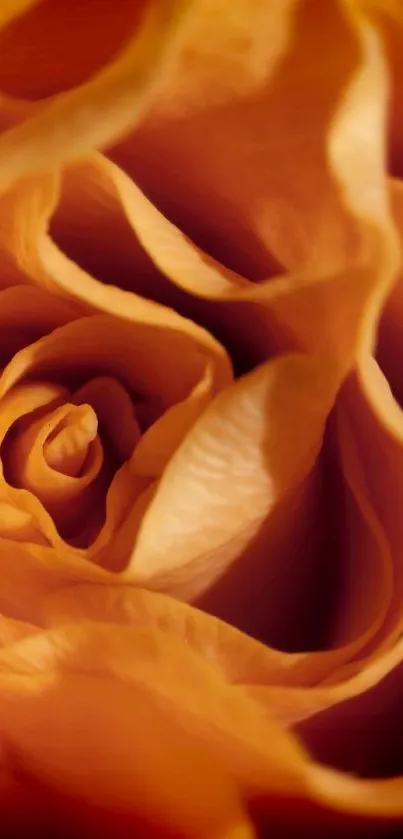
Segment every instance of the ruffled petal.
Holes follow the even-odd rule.
[[[170,307],[195,323],[205,326],[229,351],[238,371],[243,371],[266,359],[281,343],[281,333],[269,311],[257,303],[238,300],[236,293],[251,286],[247,280],[211,258],[158,211],[128,176],[103,156],[95,154],[86,160],[68,167],[63,172],[59,197],[50,221],[50,233],[52,240],[65,255],[103,284],[111,296],[113,286]],[[254,329],[249,328],[253,319]]]
[[[39,710],[47,695],[57,714],[57,707],[65,708],[73,721],[76,715],[70,701],[55,704],[51,697],[54,688],[62,695],[63,680],[77,677],[106,687],[101,706],[110,706],[109,714],[119,722],[119,712],[111,714],[110,702],[106,702],[106,690],[112,695],[125,686],[130,708],[130,696],[136,702],[136,695],[155,706],[164,707],[169,718],[185,727],[192,736],[196,745],[204,743],[221,763],[225,763],[244,790],[255,791],[260,787],[268,787],[282,795],[290,784],[296,792],[304,787],[303,768],[303,752],[291,738],[267,718],[256,713],[256,705],[237,688],[228,684],[216,668],[187,647],[181,639],[166,635],[157,628],[133,628],[83,622],[76,625],[38,634],[0,652],[0,703],[3,707],[1,716],[4,733],[14,734],[21,749],[29,750],[29,740],[33,745],[39,762],[43,762],[45,741],[36,725],[31,726],[26,716],[26,730],[12,723],[19,706],[24,715],[24,705],[35,707],[37,699],[38,714],[45,724],[47,715]],[[57,738],[49,737],[47,741],[57,756]],[[272,749],[269,754],[266,748],[267,736],[272,731]],[[98,734],[104,728],[97,725],[95,743],[103,744]],[[135,731],[137,715],[131,710],[130,715]],[[87,750],[89,760],[93,759],[93,748]],[[111,781],[109,777],[104,780],[104,791]],[[114,740],[113,732],[109,730],[105,736]],[[76,776],[70,780],[80,786],[79,780]]]
[[[28,119],[5,132],[0,138],[0,157],[4,164],[2,169],[0,164],[0,183],[3,191],[22,176],[39,171],[46,171],[65,162],[65,160],[78,158],[94,148],[98,148],[131,128],[147,103],[156,79],[163,69],[169,56],[171,39],[175,42],[175,35],[187,6],[182,0],[169,3],[163,1],[142,4],[140,21],[135,20],[125,46],[115,57],[81,85],[56,95],[32,112]]]
[[[389,155],[388,162],[394,175],[399,176],[403,175],[403,111],[402,88],[402,69],[400,57],[403,40],[403,18],[402,7],[399,0],[356,0],[369,17],[381,35],[387,56],[390,82],[390,100],[387,142]]]
[[[357,827],[365,827],[370,816],[377,827],[402,814],[401,779],[365,782],[320,765],[288,734],[277,727],[240,689],[229,686],[214,667],[180,641],[159,630],[85,623],[35,635],[0,652],[0,696],[2,743],[9,764],[48,787],[78,803],[88,800],[103,812],[130,816],[153,826],[172,824],[186,836],[222,836],[214,830],[216,824],[248,828],[228,777],[261,824],[288,831],[296,824],[310,836],[340,827],[347,816],[354,814]],[[193,794],[195,779],[203,781],[203,797]],[[177,752],[176,776],[172,779],[172,752]],[[203,816],[195,818],[203,801]],[[284,806],[292,797],[293,808]]]
[[[385,134],[388,80],[381,39],[356,6],[338,3],[263,4],[237,4],[236,13],[222,6],[219,17],[211,15],[211,4],[206,0],[190,15],[175,71],[168,75],[144,123],[124,144],[112,150],[112,157],[132,175],[145,193],[182,233],[165,223],[139,194],[129,200],[131,221],[150,257],[181,287],[222,302],[222,298],[259,302],[265,306],[268,329],[282,346],[328,350],[350,367],[363,332],[364,309],[378,307],[380,289],[391,283],[399,258],[389,210],[384,172]],[[222,268],[209,257],[201,272],[200,252],[183,233],[235,273]],[[263,284],[245,286],[245,277]],[[276,33],[268,45],[264,32]],[[156,224],[163,235],[153,236]],[[226,318],[224,305],[218,310]]]
[[[0,19],[3,27],[0,33],[0,89],[9,96],[32,100],[42,99],[84,83],[114,58],[125,45],[138,24],[143,3],[129,3],[119,0],[112,7],[108,0],[86,0],[82,2],[59,0],[55,3],[51,0],[40,1],[19,3],[19,16],[6,26],[7,20]]]
[[[4,257],[12,275],[7,281],[8,286],[14,283],[33,283],[52,292],[56,299],[55,306],[61,307],[60,296],[67,298],[66,310],[71,312],[71,319],[77,314],[104,312],[119,317],[123,320],[152,324],[159,330],[169,330],[186,334],[190,340],[214,356],[218,387],[228,383],[231,375],[230,366],[224,348],[205,330],[165,306],[160,306],[141,296],[123,291],[112,284],[105,286],[64,255],[48,235],[48,227],[53,213],[58,205],[60,184],[57,175],[26,179],[0,199],[0,211],[3,215],[4,234],[0,224],[0,239],[4,252]],[[133,237],[132,246],[136,254],[136,244]],[[136,270],[141,270],[141,264],[137,264]]]
[[[151,700],[143,690],[133,688],[123,680],[111,678],[108,674],[77,673],[58,674],[53,670],[25,678],[3,677],[0,703],[3,711],[2,746],[14,772],[33,778],[51,792],[63,794],[73,808],[65,818],[74,825],[74,808],[84,805],[92,807],[94,823],[110,822],[111,835],[129,835],[130,828],[138,836],[163,836],[168,831],[184,837],[218,839],[252,839],[254,833],[242,811],[235,787],[209,749],[193,739],[172,716]],[[172,754],[175,754],[175,769],[172,773]]]

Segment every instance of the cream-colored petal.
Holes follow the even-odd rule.
[[[180,594],[185,598],[193,597],[217,579],[254,537],[268,515],[290,489],[297,486],[311,469],[319,451],[325,422],[337,385],[336,371],[324,360],[295,356],[274,360],[238,382],[219,396],[191,430],[165,470],[156,495],[143,521],[128,573],[131,579]]]

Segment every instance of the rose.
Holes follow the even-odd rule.
[[[3,537],[30,544],[24,548],[35,566],[48,565],[50,575],[61,573],[87,574],[86,553],[92,562],[92,574],[102,579],[102,564],[114,568],[126,566],[142,511],[154,492],[157,479],[188,429],[215,393],[231,380],[230,367],[224,352],[208,334],[171,312],[134,296],[104,291],[101,285],[70,264],[45,235],[45,215],[37,230],[28,224],[28,239],[19,239],[18,253],[9,250],[13,237],[9,222],[5,235],[3,253],[8,256],[9,272],[4,278],[1,298],[4,341],[3,363],[13,356],[3,370],[2,433]],[[45,203],[54,184],[42,181],[25,185],[7,194],[3,218],[11,211],[17,227],[28,213],[30,200]],[[82,299],[73,303],[60,295],[67,297]],[[55,277],[61,278],[65,272],[59,289]],[[4,544],[6,558],[11,546]]]
[[[191,600],[206,590],[200,604],[282,648],[325,650],[304,654],[276,651],[172,599],[127,589],[64,588],[66,580],[95,577],[94,565],[52,546],[52,568],[45,564],[46,550],[25,544],[1,570],[9,609],[17,604],[43,626],[56,626],[5,652],[4,721],[9,749],[20,751],[36,775],[69,788],[69,760],[57,744],[65,774],[55,772],[55,754],[47,760],[46,739],[31,743],[30,731],[60,694],[48,692],[37,670],[96,670],[96,644],[101,642],[100,670],[114,660],[113,679],[122,679],[125,649],[153,643],[155,622],[163,627],[143,665],[139,651],[124,678],[139,687],[134,670],[144,672],[153,695],[190,726],[193,738],[214,747],[219,730],[219,754],[247,799],[258,799],[260,816],[285,822],[284,793],[311,804],[310,816],[336,819],[336,811],[388,818],[401,815],[401,781],[364,781],[324,770],[288,736],[260,716],[256,705],[293,729],[320,759],[347,770],[382,771],[378,740],[373,737],[364,764],[362,743],[343,742],[349,712],[368,720],[377,702],[382,723],[389,678],[399,679],[400,646],[399,569],[396,560],[399,522],[390,488],[399,480],[399,444],[389,431],[396,408],[379,389],[383,383],[371,359],[377,316],[396,273],[396,238],[388,211],[382,150],[387,82],[380,41],[358,4],[310,4],[248,7],[222,8],[212,31],[207,1],[200,16],[198,3],[184,26],[175,59],[140,130],[108,154],[128,170],[176,226],[172,226],[138,189],[101,157],[65,171],[61,201],[53,222],[53,238],[67,254],[105,282],[119,265],[120,282],[207,325],[229,347],[247,346],[246,369],[267,358],[269,351],[300,351],[274,359],[223,391],[180,442],[137,529],[130,530],[130,551],[118,549],[126,568],[113,582],[139,582]],[[33,225],[29,205],[53,176],[36,176],[15,186],[4,197],[7,218],[19,235],[5,234],[6,251],[34,284],[45,274],[48,290],[92,311],[117,306],[122,330],[129,297],[101,287],[71,265]],[[322,467],[333,483],[340,472],[346,510],[337,510],[337,528],[350,536],[340,555],[347,578],[339,590],[326,639],[301,634],[319,597],[308,593],[307,578],[317,583],[320,569],[295,559],[297,542],[324,557],[318,526],[318,484]],[[51,101],[3,136],[2,156],[11,170],[2,184],[43,164],[44,137],[36,132],[53,118],[66,125]],[[196,691],[182,698],[161,667],[165,657],[176,677],[191,671]],[[277,24],[271,47],[260,47],[260,32]],[[142,247],[136,249],[121,220],[123,210]],[[77,661],[57,652],[67,639],[77,652]],[[23,107],[8,103],[8,119],[27,117]],[[17,685],[24,656],[34,677]],[[117,541],[114,536],[105,555],[105,582]],[[46,147],[57,163],[66,152],[55,147],[51,135]],[[181,233],[180,228],[221,260],[215,262]],[[168,166],[154,178],[161,143]],[[326,47],[320,74],[316,46],[318,34]],[[114,627],[123,623],[143,625],[143,635]],[[275,267],[285,275],[253,286],[249,280],[262,281]],[[88,235],[98,231],[96,254],[88,249]],[[225,708],[223,715],[206,703],[210,694]],[[50,663],[41,663],[41,644],[50,646]],[[207,655],[213,662],[210,682],[201,662]],[[208,343],[214,360],[225,358],[216,344]],[[188,660],[182,646],[191,635],[193,651]],[[29,698],[34,684],[40,687],[37,705]],[[332,406],[334,410],[319,454],[324,427]],[[262,615],[261,587],[270,616]],[[373,478],[386,475],[380,492]],[[392,188],[398,216],[399,187]],[[62,591],[52,596],[47,590],[62,584]],[[60,715],[61,730],[68,730],[67,719]],[[73,621],[84,631],[64,628]],[[61,676],[59,689],[71,694]],[[385,308],[385,335],[391,331]],[[203,53],[208,47],[210,76]],[[41,201],[39,217],[49,212]],[[253,322],[253,342],[246,334]]]
[[[19,254],[8,253],[8,281],[15,281],[2,292],[5,353],[14,354],[3,372],[3,401],[4,435],[3,450],[4,476],[3,480],[2,597],[7,633],[13,627],[20,631],[15,615],[23,619],[22,632],[33,633],[36,643],[42,644],[38,630],[26,623],[29,619],[42,626],[53,621],[46,614],[50,590],[73,580],[90,579],[124,581],[128,567],[118,574],[112,557],[116,557],[127,566],[130,552],[136,541],[137,511],[143,512],[161,465],[173,453],[166,447],[179,444],[178,433],[185,434],[184,416],[191,423],[214,392],[210,385],[218,374],[228,377],[228,363],[220,347],[200,329],[152,304],[118,293],[115,297],[126,304],[119,316],[91,314],[90,300],[81,303],[73,298],[86,296],[86,281],[93,292],[93,309],[97,291],[102,296],[102,286],[82,273],[80,286],[75,286],[73,268],[42,231],[31,224],[27,226],[28,239],[19,238]],[[296,356],[285,359],[280,366],[265,367],[224,391],[221,400],[213,402],[193,436],[186,436],[190,449],[185,454],[192,476],[192,463],[200,433],[202,442],[211,439],[211,428],[226,420],[225,432],[230,432],[232,418],[238,416],[240,403],[248,410],[241,422],[255,423],[256,433],[260,434],[263,412],[250,409],[270,396],[270,390],[278,392],[280,413],[272,432],[276,439],[284,417],[299,398],[304,404],[309,386],[315,399],[305,407],[308,428],[301,442],[298,437],[295,458],[291,458],[288,476],[283,470],[279,487],[284,492],[285,477],[294,482],[311,452],[310,434],[322,420],[329,389],[328,366]],[[125,439],[121,432],[134,426],[135,440],[129,439],[129,451],[123,453],[127,460],[112,479],[108,495],[104,480],[97,486],[97,475],[83,488],[90,491],[83,511],[83,495],[81,486],[77,510],[73,498],[57,500],[55,491],[66,488],[65,477],[78,479],[72,472],[82,469],[84,452],[86,459],[92,441],[79,436],[87,431],[80,412],[78,419],[76,403],[83,403],[84,388],[86,403],[95,405],[101,427],[103,417],[105,433],[103,439],[121,446]],[[175,360],[188,371],[196,358],[196,370],[204,371],[210,356],[211,375],[207,378],[208,389],[199,386],[199,380],[190,381],[191,394],[161,414],[140,439],[128,390],[124,390],[125,375],[132,376],[131,353],[142,358],[142,371],[135,372],[137,385],[130,381],[128,386],[144,403],[136,410],[146,423],[150,414],[148,398],[154,408],[165,392],[163,374],[169,361],[171,370],[175,370]],[[193,540],[203,536],[198,528],[188,543],[192,550],[192,556],[182,552],[179,576],[174,566],[176,556],[172,548],[168,584],[178,586],[177,576],[182,591],[196,585],[198,590],[221,571],[209,558],[195,575],[192,561],[198,546]],[[7,753],[19,754],[21,747],[12,734],[15,722],[20,729],[19,716],[6,722],[11,690],[11,707],[17,709],[19,689],[13,696],[13,686],[17,679],[21,649],[13,646],[7,661],[9,637],[5,637],[5,670],[3,722]],[[4,241],[4,249],[16,239],[10,234],[10,219],[21,224],[25,202],[42,197],[39,188],[49,184],[49,178],[33,180],[9,191],[5,199],[9,226]],[[224,561],[228,562],[256,525],[256,510],[241,510],[242,499],[234,495],[239,523],[248,530],[237,535],[238,544],[231,546],[231,553],[224,554]],[[97,513],[104,494],[110,500],[112,513],[98,537],[82,527]],[[155,339],[157,348],[162,348],[163,365],[147,371],[147,336]],[[113,422],[104,393],[123,403],[119,413],[119,432],[114,441]],[[65,264],[70,270],[63,298],[47,267],[56,261],[60,269],[53,272],[58,279],[64,275],[60,268]],[[59,442],[55,429],[63,436],[67,427],[61,423],[66,417],[73,418],[70,446]],[[281,393],[284,377],[279,376],[284,363],[287,379],[293,374],[295,381],[295,394]],[[218,531],[219,547],[227,533],[212,520],[208,534],[213,545],[214,530]],[[91,167],[87,164],[90,173],[115,171],[98,158]],[[151,569],[136,562],[142,553],[136,553],[133,580]],[[150,318],[145,325],[138,322],[139,310],[157,315],[157,324]],[[18,341],[25,341],[53,328],[48,334],[19,350]],[[88,626],[84,633],[85,643],[91,643],[91,636],[97,641],[99,634]],[[137,319],[132,322],[127,311],[127,302],[134,302]],[[174,470],[170,478],[174,488],[175,470],[186,479],[186,472],[171,460]],[[44,783],[53,780],[35,766],[32,770]],[[32,682],[32,677],[22,685],[23,709],[26,705],[26,690]],[[39,484],[46,458],[48,484]],[[154,442],[147,461],[147,435],[153,435]],[[125,638],[135,637],[118,631],[118,649]],[[40,689],[40,707],[48,694],[43,684]],[[151,570],[159,586],[161,582],[158,565]],[[27,741],[24,734],[23,765],[26,771]],[[37,653],[32,648],[27,658],[38,663]],[[85,182],[86,168],[79,170],[81,184]],[[292,454],[293,437],[290,433],[287,448]],[[248,713],[254,715],[254,706],[244,702]],[[173,352],[176,346],[186,349],[186,355]],[[158,448],[158,428],[165,430]],[[239,448],[240,463],[245,462],[245,453]],[[198,512],[202,510],[201,503],[212,503],[202,496]],[[176,388],[181,386],[178,366]],[[193,500],[200,490],[195,482]],[[62,617],[60,627],[71,623]],[[171,417],[176,421],[169,435]],[[41,736],[41,752],[43,757],[45,745]],[[89,540],[88,552],[83,545],[83,540]],[[321,375],[324,381],[318,389],[318,379]],[[40,710],[43,719],[48,720],[48,714]],[[60,729],[66,728],[66,721],[60,721]],[[48,291],[38,285],[46,281]],[[169,320],[161,323],[161,312]],[[227,450],[224,438],[224,465]],[[78,548],[70,542],[82,541]],[[225,688],[223,677],[217,683]],[[103,759],[106,764],[109,756],[104,753]],[[67,784],[62,777],[62,791]],[[197,673],[199,654],[195,659]],[[201,490],[207,488],[205,478]],[[136,347],[136,335],[141,335]],[[109,452],[105,443],[105,458]],[[55,454],[61,457],[55,464]],[[47,639],[52,644],[52,632]],[[97,430],[90,426],[91,435]],[[169,324],[177,325],[176,332]],[[83,790],[90,797],[91,790]],[[136,479],[137,463],[140,470]],[[216,450],[217,463],[220,452]]]

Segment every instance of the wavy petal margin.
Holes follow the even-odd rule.
[[[84,84],[51,98],[31,114],[27,120],[5,132],[0,138],[0,187],[3,191],[19,178],[38,171],[46,171],[65,162],[82,156],[87,152],[105,145],[132,128],[150,99],[156,81],[161,73],[165,72],[165,65],[169,58],[169,51],[189,5],[183,0],[156,0],[144,4],[143,17],[140,26],[136,27],[130,42],[112,62]],[[4,15],[4,23],[23,13],[27,7],[27,3],[16,3]]]

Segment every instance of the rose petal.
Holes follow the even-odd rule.
[[[59,326],[63,325],[76,318],[78,313],[74,306],[67,301],[58,299],[41,289],[23,285],[18,285],[0,291],[0,362],[2,367],[21,349]]]
[[[31,543],[47,545],[46,537],[41,531],[37,524],[33,515],[15,504],[8,503],[5,501],[0,501],[0,519],[1,523],[0,528],[1,538],[22,543]]]
[[[403,113],[401,64],[400,57],[403,40],[403,21],[402,8],[399,0],[360,0],[362,6],[375,25],[383,40],[387,55],[389,71],[391,94],[391,100],[389,110],[388,141],[392,170],[395,175],[402,175],[402,151]]]
[[[354,668],[345,667],[344,674],[340,666],[364,641],[360,637],[344,647],[319,653],[284,653],[258,642],[234,627],[188,605],[154,592],[119,586],[79,585],[52,593],[44,600],[41,622],[53,627],[88,620],[105,623],[146,628],[158,627],[165,635],[184,640],[187,646],[220,669],[227,681],[243,686],[265,712],[276,718],[284,725],[291,725],[350,697],[357,696],[377,684],[400,660],[401,652],[381,653],[372,661],[366,662],[354,674]],[[333,675],[338,667],[340,671],[338,682]]]
[[[4,446],[3,459],[6,479],[13,485],[30,491],[46,508],[61,531],[65,533],[74,533],[84,515],[96,515],[96,507],[100,506],[99,489],[104,489],[102,470],[104,463],[103,447],[97,433],[97,418],[90,406],[76,406],[65,404],[59,408],[28,424],[26,428],[20,431],[12,442]]]
[[[184,837],[203,837],[237,839],[251,839],[253,833],[242,813],[235,791],[217,761],[185,732],[179,724],[139,691],[134,690],[118,680],[98,676],[66,674],[57,678],[50,673],[21,684],[16,690],[3,688],[1,701],[9,729],[3,728],[3,740],[9,753],[15,754],[15,764],[53,789],[71,797],[72,802],[87,802],[116,818],[116,828],[125,816],[135,830],[155,831],[152,835],[163,835],[163,829]],[[172,773],[172,757],[175,753],[175,767]]]
[[[66,675],[80,674],[107,686],[107,681],[118,690],[119,684],[126,684],[134,701],[137,693],[152,705],[163,706],[169,716],[182,724],[197,742],[206,744],[249,791],[266,785],[281,795],[290,784],[296,792],[304,788],[303,753],[294,741],[262,715],[256,714],[256,706],[237,688],[227,684],[217,669],[190,650],[182,640],[165,635],[159,630],[83,623],[74,627],[66,627],[39,634],[0,652],[0,696],[2,726],[10,733],[14,726],[9,716],[15,713],[19,697],[22,711],[28,697],[34,702],[36,695],[40,700],[44,686],[56,687],[61,675],[61,666]],[[22,748],[29,732],[18,726],[15,734]],[[42,738],[41,753],[44,757],[44,741],[35,725],[31,734],[39,746]],[[269,754],[265,746],[272,731],[272,749]],[[97,726],[96,742],[101,743]],[[130,716],[135,725],[135,714]]]
[[[28,11],[31,7],[35,6],[38,0],[6,0],[2,5],[0,16],[0,25],[3,27],[14,19],[18,19],[24,12]]]
[[[314,715],[297,726],[296,730],[318,760],[339,769],[365,777],[382,778],[403,775],[401,732],[400,698],[402,689],[402,664],[403,648],[401,642],[392,653],[375,663],[372,669],[372,686],[369,678],[365,690],[363,673],[355,679],[356,683],[361,682],[361,690],[358,692],[358,684],[351,686],[351,698],[347,698],[335,707]],[[349,697],[346,689],[344,696]]]
[[[85,620],[129,626],[158,628],[165,633],[184,640],[191,649],[220,668],[231,683],[245,683],[272,682],[276,684],[299,684],[303,662],[307,657],[303,654],[287,655],[272,649],[243,634],[237,629],[193,607],[165,595],[130,586],[104,585],[78,585],[65,587],[48,596],[42,605],[41,622],[50,627],[78,622]]]
[[[60,197],[50,224],[51,238],[69,258],[108,286],[116,286],[171,307],[177,312],[208,328],[229,350],[240,371],[266,359],[280,338],[272,317],[259,304],[232,302],[231,277],[248,289],[249,284],[245,279],[230,272],[199,249],[160,213],[125,174],[104,157],[94,154],[88,160],[69,167],[63,173]],[[228,300],[217,300],[220,290],[223,294],[228,290]],[[250,331],[250,322],[253,317],[254,329]],[[207,296],[214,297],[214,302],[207,300]],[[196,300],[192,292],[199,294]]]
[[[312,684],[333,674],[336,680],[341,665],[358,655],[377,635],[390,606],[393,583],[391,558],[387,540],[368,496],[356,459],[354,446],[346,448],[344,457],[339,456],[340,433],[333,413],[327,424],[323,445],[315,468],[308,477],[273,510],[254,543],[221,579],[197,601],[198,605],[269,644],[291,651],[313,651],[305,657],[306,676]],[[339,397],[338,411],[343,411],[343,399]]]
[[[67,333],[56,331],[17,353],[3,373],[2,382],[3,386],[1,428],[3,439],[13,423],[23,415],[49,402],[66,394],[67,401],[72,402],[65,389],[40,382],[45,368],[51,377],[84,376],[95,373],[116,375],[124,379],[131,392],[154,401],[159,414],[172,406],[175,410],[153,434],[154,444],[160,434],[158,463],[154,452],[151,472],[156,478],[185,433],[225,378],[228,367],[223,352],[216,367],[214,355],[204,354],[202,346],[192,340],[192,330],[165,329],[158,321],[159,308],[154,326],[139,323],[137,308],[132,308],[139,330],[137,348],[131,339],[138,328],[128,320],[111,319],[104,315],[76,320],[66,325]],[[66,516],[82,515],[85,509],[81,495],[77,510],[64,502],[58,513],[54,507],[57,500],[51,486],[49,467],[45,484],[39,474],[35,451],[29,442],[28,460],[36,466],[27,484],[26,463],[19,462],[19,474],[10,479],[22,489],[9,486],[2,479],[2,495],[10,514],[16,506],[26,518],[18,526],[19,540],[25,532],[30,541],[24,559],[29,577],[36,563],[36,574],[57,579],[78,575],[79,579],[98,579],[102,569],[85,569],[82,552],[67,545],[55,528],[55,522],[63,534],[67,532]],[[111,569],[120,570],[127,562],[149,494],[139,495],[148,488],[149,481],[138,475],[134,462],[116,476],[106,500],[105,525],[88,552],[88,558],[103,564],[111,563]],[[10,312],[24,323],[28,317],[23,287],[15,287],[4,292]],[[18,599],[13,575],[4,574],[5,597],[17,606]],[[48,293],[38,289],[30,289],[26,299],[40,308],[41,301],[47,302]],[[146,471],[151,468],[150,453],[153,446],[151,437],[139,459]],[[8,516],[9,522],[5,522],[4,537],[16,536],[15,517]],[[76,312],[61,300],[56,305],[52,324],[57,325],[58,309]],[[25,383],[17,386],[18,380],[28,374],[37,376],[38,385]],[[52,477],[64,486],[69,479],[51,469]],[[50,550],[41,553],[34,548],[37,542],[48,542]],[[149,365],[146,369],[146,333],[149,333]],[[11,452],[6,472],[8,478],[15,453]],[[42,464],[40,471],[45,467],[42,450],[43,439],[38,450]],[[132,364],[136,354],[142,359],[140,364]],[[56,551],[52,568],[51,545]],[[87,485],[92,498],[95,485]],[[15,443],[21,455],[21,438]],[[39,497],[47,505],[49,513],[40,503]],[[166,377],[166,363],[170,368],[170,376]],[[106,549],[113,538],[113,550]],[[46,329],[46,309],[42,318]],[[155,341],[161,355],[155,354]],[[57,516],[54,522],[49,512]]]
[[[331,365],[319,359],[291,356],[276,360],[262,367],[223,392],[207,410],[177,451],[164,473],[156,495],[143,521],[128,573],[130,578],[192,598],[213,582],[240,554],[257,532],[268,515],[292,488],[296,487],[311,469],[319,449],[326,416],[333,397],[337,379]]]
[[[160,207],[168,218],[183,221],[185,231],[191,225],[217,241],[227,256],[232,248],[249,270],[266,276],[270,263],[267,251],[280,261],[297,262],[300,269],[309,252],[316,260],[320,241],[333,269],[336,241],[339,254],[344,252],[343,234],[340,227],[340,204],[331,184],[324,159],[324,141],[334,107],[356,61],[355,33],[338,4],[296,4],[292,2],[267,4],[223,3],[218,12],[211,0],[196,3],[182,34],[179,56],[171,72],[161,80],[159,94],[140,133],[112,153],[115,159],[137,179]],[[322,46],[326,43],[321,70],[316,45],[319,31]],[[161,168],[161,146],[169,163],[166,172]],[[191,213],[187,224],[183,214]]]
[[[161,406],[161,411],[187,396],[192,387],[203,374],[207,359],[184,333],[161,329],[154,325],[139,322],[135,324],[105,315],[94,315],[67,324],[17,353],[3,372],[0,382],[0,390],[2,398],[28,373],[39,378],[46,376],[75,376],[88,374],[93,371],[121,378],[135,394],[157,398]],[[170,369],[170,375],[166,376],[166,369]],[[136,357],[142,362],[136,364]]]
[[[56,834],[63,839],[73,836],[79,839],[94,835],[102,839],[127,839],[134,835],[139,839],[165,839],[167,827],[156,812],[152,817],[143,802],[137,802],[130,810],[116,807],[109,808],[100,802],[60,792],[53,784],[42,783],[22,766],[15,757],[9,755],[7,769],[2,773],[0,791],[0,804],[2,812],[2,826],[8,839],[32,836],[50,837]],[[227,796],[222,810],[228,815],[226,819],[213,807],[214,826],[208,832],[208,839],[252,839],[252,829],[241,809],[233,790],[233,806],[226,812]],[[224,794],[231,789],[228,780],[218,771],[215,775],[218,788]],[[187,824],[187,829],[179,835],[190,839],[200,835],[195,824],[191,827]],[[203,759],[196,751],[193,768],[199,770]],[[173,826],[185,829],[186,819],[175,818]],[[191,745],[186,755],[189,763],[192,753]],[[198,774],[198,779],[203,780],[203,769]],[[181,765],[187,761],[181,757]],[[207,820],[201,819],[204,827]]]
[[[388,207],[384,175],[384,141],[388,77],[380,40],[356,7],[333,3],[255,5],[237,4],[236,12],[222,8],[220,17],[213,16],[207,0],[190,16],[177,67],[166,79],[146,121],[130,140],[112,150],[112,157],[132,175],[164,215],[239,275],[232,274],[207,257],[201,282],[200,251],[153,210],[141,194],[130,198],[130,220],[149,255],[180,287],[214,297],[259,302],[268,308],[264,319],[276,342],[288,348],[305,347],[330,351],[350,367],[367,321],[364,311],[379,288],[391,282],[397,263],[397,249]],[[248,289],[239,274],[264,281],[272,271],[273,254],[289,273]],[[268,47],[264,31],[276,32]],[[220,303],[220,315],[226,318],[226,306]],[[154,236],[155,222],[164,235]],[[318,67],[318,55],[323,55],[323,68]],[[249,308],[249,317],[259,317]]]
[[[139,475],[147,477],[159,478],[162,474],[170,459],[184,438],[211,400],[212,392],[212,380],[211,369],[208,367],[203,378],[194,388],[188,398],[168,409],[142,436],[133,454],[131,465],[134,472]]]
[[[60,0],[56,3],[48,0],[40,2],[20,4],[20,16],[0,32],[0,89],[10,95],[30,99],[40,99],[81,84],[96,73],[104,64],[109,63],[124,46],[137,25],[141,9],[141,3],[129,4],[123,0],[111,6],[108,0],[101,0],[80,2]],[[22,5],[29,7],[22,16]]]
[[[163,71],[171,40],[175,41],[175,31],[179,28],[186,5],[180,0],[174,3],[162,1],[144,5],[141,23],[132,32],[126,47],[108,64],[86,83],[51,99],[22,124],[10,129],[0,137],[0,159],[7,164],[0,169],[0,182],[3,191],[17,179],[37,171],[46,171],[66,160],[80,157],[95,147],[99,147],[128,130],[136,122],[147,102],[158,74]]]
[[[15,765],[46,784],[78,800],[89,798],[119,812],[131,812],[135,801],[141,815],[159,817],[161,801],[165,820],[172,811],[182,826],[188,822],[195,829],[194,797],[189,793],[186,806],[178,807],[177,786],[165,781],[166,766],[172,773],[172,754],[178,745],[179,799],[187,784],[179,771],[183,764],[192,782],[204,766],[211,766],[211,779],[221,795],[214,796],[205,816],[239,813],[239,809],[222,807],[234,799],[219,782],[219,764],[236,782],[242,797],[254,797],[262,820],[285,829],[296,821],[301,828],[308,827],[307,835],[323,835],[323,830],[337,828],[344,813],[390,819],[402,814],[401,780],[365,782],[316,764],[296,743],[295,739],[280,730],[237,689],[228,687],[215,670],[182,643],[174,642],[158,630],[132,630],[121,627],[84,624],[38,635],[0,653],[0,702],[4,744]],[[139,775],[132,755],[141,754]],[[156,745],[160,759],[157,767],[152,757]],[[292,796],[293,808],[283,806]]]
[[[357,374],[348,384],[343,412],[340,416],[340,422],[344,427],[345,440],[351,437],[356,453],[357,465],[361,472],[361,482],[366,485],[366,493],[374,509],[389,545],[393,578],[393,590],[386,623],[382,630],[382,643],[392,643],[401,633],[403,610],[403,582],[400,559],[401,531],[400,500],[402,493],[401,477],[403,473],[402,454],[403,427],[402,413],[391,391],[387,380],[374,359],[368,356],[365,346],[359,356]],[[397,326],[401,290],[399,281],[387,300],[383,310],[379,333],[379,344],[376,349],[381,364],[395,393],[399,397],[401,390],[401,377],[399,371],[399,362],[401,346]],[[395,219],[400,233],[402,225],[403,192],[397,182],[391,182],[390,187]],[[373,324],[371,340],[373,346],[376,341],[376,332]]]
[[[29,179],[14,187],[0,202],[0,208],[4,204],[4,215],[6,222],[3,244],[7,259],[18,271],[15,282],[32,282],[46,288],[58,297],[62,295],[68,298],[72,313],[88,314],[96,311],[116,315],[124,320],[152,324],[157,328],[183,332],[195,344],[199,345],[214,357],[217,386],[227,383],[230,379],[230,369],[225,350],[205,330],[178,315],[173,311],[136,295],[126,293],[113,286],[105,287],[90,276],[62,254],[49,237],[47,231],[49,221],[57,204],[59,184],[56,176]]]
[[[137,420],[133,403],[124,387],[115,379],[105,376],[92,379],[73,394],[76,403],[87,403],[92,406],[103,429],[118,458],[122,462],[130,458],[141,437],[141,431]]]
[[[24,638],[37,633],[39,628],[25,621],[12,620],[14,619],[0,615],[0,643],[2,647],[8,647]]]
[[[401,360],[403,356],[403,350],[401,324],[403,315],[403,285],[400,266],[399,273],[383,304],[378,331],[375,351],[377,360],[385,374],[393,393],[398,401],[402,404],[403,388],[401,369]],[[403,240],[403,183],[395,179],[389,179],[389,192],[394,218],[400,238],[400,244]],[[379,408],[382,412],[382,404]]]
[[[220,230],[221,241],[248,255],[249,271],[258,245],[253,236],[267,242],[267,250],[290,268],[302,270],[304,264],[331,272],[353,255],[355,239],[351,215],[345,211],[338,185],[351,190],[367,168],[369,158],[378,159],[376,172],[372,172],[371,183],[382,190],[380,178],[381,113],[386,95],[381,57],[376,54],[379,47],[362,19],[338,3],[320,4],[273,3],[269,8],[263,4],[238,3],[235,11],[229,3],[214,11],[210,0],[196,4],[182,35],[181,50],[175,67],[164,79],[157,99],[141,131],[113,152],[113,156],[153,193],[151,199],[162,198],[164,214],[171,219],[179,214],[187,227],[183,212],[191,212],[199,230],[205,229],[207,220]],[[353,124],[358,106],[377,124],[377,130],[365,147]],[[362,170],[351,171],[358,143],[365,158],[361,157]],[[355,95],[355,114],[347,114],[347,99]],[[161,146],[170,162],[169,167],[161,170]],[[335,176],[326,163],[329,146]],[[344,144],[348,132],[353,143],[348,152]],[[370,78],[373,84],[371,101],[366,101]],[[326,49],[318,55],[318,38]],[[355,193],[355,200],[363,208],[364,200]],[[259,264],[265,261],[261,250]]]

